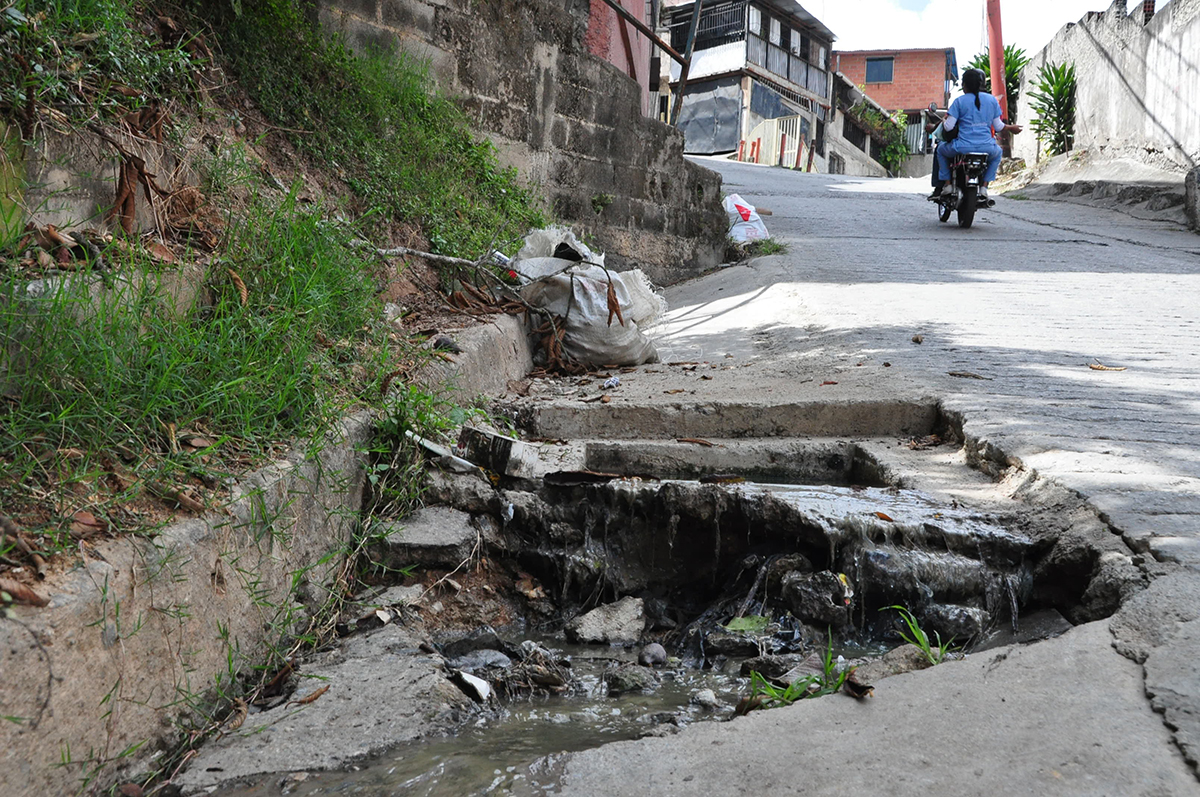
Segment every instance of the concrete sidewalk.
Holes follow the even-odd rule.
[[[1045,477],[1084,497],[1115,536],[1109,555],[1134,564],[1150,588],[1127,598],[1116,617],[1088,624],[1057,640],[1008,649],[884,682],[868,705],[835,697],[722,725],[692,728],[675,737],[605,747],[566,759],[567,794],[728,793],[917,794],[939,786],[971,794],[1200,794],[1194,771],[1200,751],[1200,401],[1200,239],[1180,226],[1065,203],[1001,200],[968,230],[937,223],[924,180],[873,180],[816,175],[710,160],[726,177],[726,189],[772,211],[767,227],[790,251],[719,271],[668,290],[672,313],[659,332],[665,359],[719,363],[707,381],[684,384],[692,402],[819,394],[834,402],[931,393],[958,415],[983,467]],[[658,401],[663,374],[630,373],[613,401]]]

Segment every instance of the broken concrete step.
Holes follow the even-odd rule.
[[[665,440],[613,440],[587,441],[585,448],[584,467],[595,471],[676,479],[695,479],[718,475],[736,475],[749,481],[800,484],[825,484],[883,486],[887,483],[877,463],[854,442],[829,438],[777,438]]]
[[[832,401],[814,400],[784,404],[725,402],[623,404],[590,404],[579,401],[566,401],[531,406],[522,419],[526,431],[534,436],[550,438],[596,438],[631,440],[723,437],[730,438],[756,437],[845,436],[926,435],[934,429],[939,417],[938,404],[931,399],[887,401]]]
[[[415,565],[428,568],[453,568],[469,557],[482,532],[473,524],[469,513],[442,506],[421,508],[401,520],[380,523],[377,527],[378,536],[371,549],[372,560],[391,569],[399,569]]]

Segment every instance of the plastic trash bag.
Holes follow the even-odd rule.
[[[666,311],[666,302],[639,268],[618,273],[603,268],[604,254],[592,252],[566,228],[548,228],[532,232],[510,266],[526,284],[520,289],[521,298],[532,306],[565,319],[562,347],[566,357],[584,366],[633,365],[659,361],[656,347],[638,328],[654,324]],[[620,315],[614,314],[609,301],[610,284]]]
[[[724,198],[724,207],[730,218],[731,227],[728,234],[735,243],[741,243],[768,238],[769,234],[754,206],[750,204],[736,194],[730,194]]]

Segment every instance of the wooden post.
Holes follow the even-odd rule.
[[[796,157],[793,166],[793,170],[799,170],[801,167],[802,156],[805,144],[805,140],[804,136],[801,136],[798,144]]]
[[[784,156],[786,148],[787,134],[781,131],[780,140],[780,145],[777,165],[782,166],[784,165]]]
[[[742,162],[744,159],[744,150],[746,142],[744,139],[739,140],[737,155],[737,161]]]
[[[755,157],[754,162],[757,164],[761,163],[762,151],[761,141],[761,137],[756,139],[755,144]]]

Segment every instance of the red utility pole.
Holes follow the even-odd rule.
[[[1006,92],[1006,80],[1003,38],[1002,32],[1000,0],[987,0],[987,24],[989,45],[991,80],[992,93],[998,101],[1001,109],[1003,121],[1008,121],[1008,108]]]

